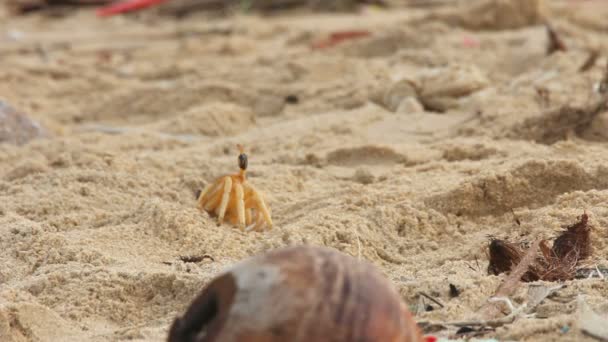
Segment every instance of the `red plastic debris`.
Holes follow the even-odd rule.
[[[330,35],[327,39],[314,43],[312,46],[313,49],[321,49],[331,47],[340,43],[347,40],[362,38],[372,34],[368,31],[341,31],[335,32],[330,34]]]
[[[435,342],[439,339],[437,337],[429,335],[429,336],[424,336],[425,342]]]
[[[97,10],[97,15],[101,17],[105,17],[143,9],[149,7],[162,3],[168,0],[127,0],[121,2],[115,3],[101,8]]]
[[[479,40],[474,37],[470,36],[464,36],[462,42],[464,47],[471,48],[476,48],[480,46],[480,44]]]

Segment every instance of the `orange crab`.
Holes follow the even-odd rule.
[[[219,178],[205,187],[198,196],[198,208],[207,212],[213,216],[217,216],[220,225],[223,224],[225,218],[233,224],[237,224],[241,230],[248,230],[261,231],[266,224],[270,230],[273,226],[270,211],[264,200],[264,196],[247,181],[246,174],[248,163],[247,156],[242,145],[236,145],[240,152],[238,157],[239,173],[231,175],[226,175]]]

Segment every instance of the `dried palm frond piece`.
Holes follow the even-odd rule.
[[[588,224],[588,216],[585,212],[575,224],[568,226],[554,241],[551,248],[546,240],[541,241],[539,246],[540,252],[536,259],[528,268],[527,272],[522,275],[521,280],[527,282],[539,280],[552,281],[558,281],[574,279],[580,262],[590,257],[592,252],[590,238],[590,228]],[[489,254],[490,262],[488,268],[488,273],[497,275],[506,272],[512,271],[515,266],[519,264],[526,250],[519,244],[494,238],[489,245]]]
[[[569,102],[563,105],[549,110],[538,116],[533,116],[515,125],[512,130],[508,131],[505,136],[510,138],[532,140],[539,143],[550,145],[573,136],[583,136],[585,132],[592,128],[597,117],[604,113],[608,110],[608,62],[604,68],[604,74],[594,87],[596,90],[589,97],[588,103],[581,105],[571,105]],[[579,70],[591,68],[595,62],[596,57],[591,56],[591,60],[587,61]],[[546,104],[549,94],[541,88],[537,88],[542,92],[538,94]]]

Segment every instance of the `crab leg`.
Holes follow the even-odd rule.
[[[258,221],[260,216],[258,207],[257,203],[252,195],[253,193],[250,185],[244,182],[243,186],[246,198],[245,202],[246,214],[246,231],[255,230]]]
[[[214,184],[212,183],[210,183],[205,186],[205,187],[201,192],[199,195],[198,200],[197,198],[198,202],[199,208],[202,208],[202,200],[205,196],[211,189]]]
[[[251,212],[251,208],[248,208],[245,204],[245,210],[246,222],[246,226],[248,226],[250,225],[252,221]]]
[[[264,230],[261,228],[263,227],[265,222],[264,217],[260,212],[260,210],[258,209],[255,222],[252,228],[255,231],[260,231]]]
[[[236,208],[237,210],[239,227],[240,227],[242,231],[245,227],[246,220],[245,213],[244,194],[243,187],[240,183],[236,183],[235,186],[236,204]]]
[[[198,201],[199,208],[203,208],[206,201],[216,193],[220,188],[223,184],[223,182],[215,182],[207,185],[201,192],[199,196]]]
[[[199,202],[203,209],[210,213],[212,210],[218,206],[222,196],[222,191],[224,184],[224,179],[222,178],[215,182],[211,191],[207,192],[204,197],[200,198]]]
[[[250,191],[251,199],[255,202],[258,216],[262,213],[264,219],[270,228],[272,228],[272,220],[268,209],[264,201],[257,191],[256,191],[254,187],[246,183],[243,185]]]
[[[251,198],[252,191],[251,187],[246,183],[242,183],[246,200],[244,201],[246,213],[246,226],[245,231],[249,231],[255,226],[255,222],[257,217],[255,207],[256,209],[256,204],[252,197]]]
[[[254,193],[254,199],[255,197],[257,204],[258,202],[258,209],[261,213],[262,214],[264,219],[267,223],[270,229],[271,228],[272,228],[273,223],[269,212],[262,198],[256,193]]]
[[[198,197],[198,207],[202,209],[205,204],[205,202],[211,194],[215,192],[217,189],[217,184],[213,183],[208,183]]]
[[[254,210],[257,206],[257,203],[254,198],[249,197],[245,202],[245,207],[248,208],[254,208]]]
[[[220,205],[218,212],[218,219],[220,224],[224,223],[223,222],[227,207],[230,198],[230,194],[232,187],[232,179],[229,177],[225,177],[225,179],[223,193]]]
[[[255,221],[256,220],[254,216],[254,218],[253,222],[254,220],[254,222],[249,224],[246,226],[245,231],[249,231],[253,230],[256,231],[256,227],[257,223]]]
[[[210,212],[217,208],[220,203],[220,202],[223,197],[223,192],[221,191],[224,185],[224,182],[221,182],[220,186],[208,200],[204,208],[207,212]]]

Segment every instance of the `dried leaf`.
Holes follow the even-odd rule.
[[[588,57],[579,69],[579,72],[585,72],[589,70],[595,65],[597,60],[600,56],[600,54],[599,50],[593,49],[595,50],[591,50]]]
[[[568,229],[562,233],[554,242],[552,250],[560,260],[576,260],[575,262],[586,259],[591,255],[590,234],[590,229],[588,226],[588,216],[585,212],[581,217],[579,222],[566,228]]]

